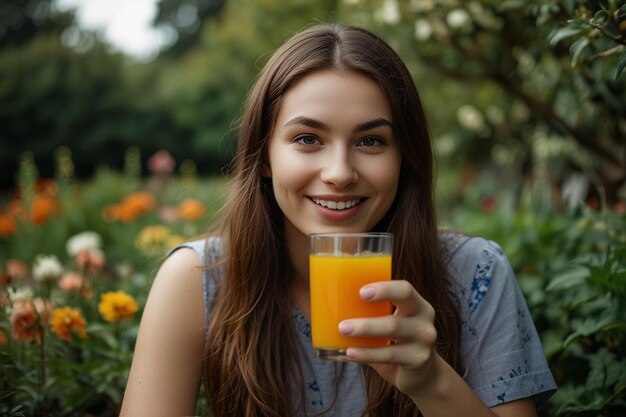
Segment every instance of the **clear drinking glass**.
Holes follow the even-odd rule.
[[[318,359],[339,361],[346,360],[346,347],[378,347],[387,345],[390,340],[379,338],[357,338],[343,336],[338,329],[338,324],[345,319],[381,316],[391,314],[391,306],[389,302],[364,302],[359,295],[360,288],[369,283],[390,280],[392,265],[392,249],[393,235],[389,233],[326,233],[309,235],[309,259],[312,339],[315,355]]]

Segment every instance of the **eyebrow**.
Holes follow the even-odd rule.
[[[330,127],[326,124],[318,120],[303,116],[298,116],[291,119],[284,124],[283,127],[288,127],[294,125],[304,125],[309,127],[326,131],[330,131]],[[361,132],[376,128],[382,126],[387,126],[393,129],[393,124],[388,120],[384,118],[380,117],[369,121],[358,124],[355,129],[355,132]]]

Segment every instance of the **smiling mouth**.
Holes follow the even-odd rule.
[[[310,198],[315,204],[334,210],[343,210],[351,208],[357,205],[361,202],[361,199],[357,199],[342,201],[327,200],[314,198]]]

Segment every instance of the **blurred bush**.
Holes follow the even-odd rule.
[[[527,300],[559,389],[540,415],[571,417],[595,416],[616,417],[624,415],[626,402],[626,204],[619,204],[613,211],[601,204],[595,207],[581,205],[569,211],[555,210],[548,184],[530,184],[521,191],[521,202],[515,203],[510,191],[503,191],[498,194],[482,196],[477,192],[465,206],[450,209],[445,215],[447,224],[472,234],[478,234],[499,242],[510,260]]]

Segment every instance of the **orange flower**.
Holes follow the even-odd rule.
[[[156,200],[151,193],[144,191],[140,191],[127,195],[121,200],[119,204],[111,205],[106,206],[103,210],[103,217],[107,220],[117,220],[128,223],[140,216],[150,212],[156,204]]]
[[[14,217],[9,214],[0,213],[0,237],[9,236],[13,235],[17,229],[17,225]]]
[[[205,209],[204,205],[199,201],[195,199],[185,199],[178,205],[177,209],[177,213],[179,217],[184,219],[193,221],[199,219],[203,216]]]
[[[25,299],[16,301],[13,305],[11,311],[11,316],[12,336],[17,340],[28,342],[37,341],[41,341],[43,331],[43,327],[48,321],[51,308],[50,303],[39,298],[32,300]]]
[[[50,321],[50,326],[52,331],[57,337],[70,343],[72,342],[72,333],[76,334],[79,337],[84,339],[87,337],[86,330],[86,321],[78,310],[70,307],[54,308]]]
[[[138,305],[134,298],[128,294],[122,291],[117,291],[115,292],[108,292],[101,295],[101,300],[98,306],[98,309],[103,318],[107,321],[112,322],[130,319],[138,310]]]
[[[49,217],[59,209],[58,205],[55,198],[49,195],[43,194],[37,194],[34,198],[32,203],[31,210],[31,219],[32,223],[37,224],[42,224],[48,221]]]

